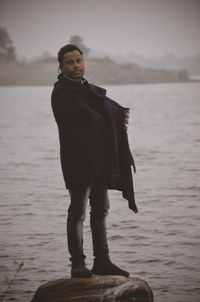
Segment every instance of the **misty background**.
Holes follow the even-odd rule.
[[[70,41],[70,37],[74,35],[81,35],[85,45],[90,49],[89,56],[99,58],[108,57],[115,61],[122,63],[127,62],[135,63],[146,68],[155,68],[174,69],[179,70],[186,69],[191,76],[200,75],[200,41],[199,37],[200,19],[200,1],[196,0],[176,0],[172,1],[156,0],[124,0],[126,1],[116,0],[101,1],[95,0],[60,0],[56,1],[50,0],[38,0],[34,1],[20,0],[0,0],[0,26],[7,29],[16,51],[18,61],[32,61],[45,56],[56,57],[58,51],[62,46]]]

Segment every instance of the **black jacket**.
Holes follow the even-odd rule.
[[[86,80],[84,85],[79,81],[71,80],[60,74],[52,92],[51,102],[54,115],[59,130],[60,146],[61,164],[64,178],[67,189],[88,182],[96,177],[104,174],[108,174],[108,189],[113,189],[122,191],[123,197],[128,200],[130,208],[137,213],[137,209],[135,202],[131,169],[131,165],[135,168],[133,157],[130,151],[128,142],[127,129],[129,109],[123,107],[106,96],[106,90],[100,87],[90,84]]]

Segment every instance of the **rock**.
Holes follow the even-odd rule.
[[[50,282],[39,287],[36,292],[31,302],[132,302],[153,302],[153,294],[151,289],[145,281],[138,278],[117,276],[103,276],[95,275],[90,278],[65,278]]]

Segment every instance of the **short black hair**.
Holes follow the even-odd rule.
[[[62,64],[63,57],[65,53],[75,51],[75,50],[79,51],[79,52],[83,57],[83,52],[81,51],[79,47],[73,44],[68,44],[64,46],[59,50],[58,55],[58,59],[59,65],[63,65]]]

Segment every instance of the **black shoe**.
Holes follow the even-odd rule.
[[[94,264],[92,269],[92,273],[98,275],[118,275],[128,277],[129,275],[130,274],[126,271],[121,269],[110,261],[109,257],[108,259],[103,259],[105,260],[100,259],[96,259],[94,260]]]
[[[72,264],[71,275],[71,277],[82,278],[87,278],[92,276],[92,274],[90,270],[85,266],[85,263],[80,263],[78,264]]]

